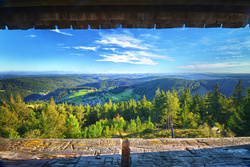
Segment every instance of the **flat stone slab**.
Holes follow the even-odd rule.
[[[167,138],[157,139],[129,139],[130,149],[130,159],[129,163],[131,167],[148,166],[152,167],[155,166],[163,166],[161,167],[170,166],[230,166],[250,166],[250,137],[242,137],[240,138],[193,138],[171,139]]]
[[[172,139],[168,138],[152,139],[129,139],[124,142],[120,139],[0,139],[0,154],[4,164],[8,167],[45,167],[84,167],[95,167],[108,166],[119,167],[123,164],[121,162],[122,152],[130,154],[123,157],[129,157],[129,162],[125,166],[137,167],[141,166],[143,167],[148,166],[152,167],[157,166],[206,166],[250,166],[250,137],[242,137],[238,138],[192,138]],[[128,147],[121,149],[125,142]]]
[[[120,139],[3,139],[3,137],[0,141],[0,152],[1,158],[6,166],[31,166],[69,166],[67,167],[74,166],[111,166],[109,165],[117,166],[121,166],[122,140]]]

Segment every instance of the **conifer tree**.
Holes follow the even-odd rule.
[[[213,126],[218,120],[218,116],[221,114],[222,108],[221,100],[222,96],[218,83],[217,82],[214,86],[214,91],[211,95],[210,97],[209,95],[209,113],[211,116],[211,122]]]
[[[137,126],[135,121],[136,120],[132,119],[130,121],[129,127],[129,131],[133,133],[136,133],[136,126]]]
[[[244,85],[243,87],[242,82],[240,79],[239,82],[235,87],[234,91],[233,92],[233,98],[234,108],[237,110],[241,107],[243,103],[244,95],[243,96],[244,92]]]
[[[245,100],[242,107],[238,107],[237,111],[235,108],[234,112],[229,121],[228,124],[231,130],[237,134],[239,136],[249,136],[250,134],[250,99],[250,88],[247,88],[246,92],[247,94],[245,98]]]
[[[66,118],[66,128],[67,128],[65,132],[66,139],[67,138],[81,138],[81,129],[79,125],[79,123],[76,117],[71,114]]]
[[[75,106],[74,112],[73,112],[77,119],[78,119],[79,125],[80,127],[84,127],[83,126],[86,120],[85,114],[86,116],[84,107],[80,104],[79,106]]]
[[[45,105],[43,108],[43,110],[40,116],[40,123],[39,128],[41,129],[44,138],[61,138],[66,129],[65,127],[66,119],[65,115],[61,114],[56,110],[55,105],[52,99],[51,99],[49,104],[45,104]]]

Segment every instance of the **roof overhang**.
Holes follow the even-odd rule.
[[[0,29],[5,29],[5,25],[10,29],[23,29],[23,30],[32,28],[39,29],[55,29],[55,26],[60,29],[68,28],[79,29],[87,29],[89,26],[93,29],[106,29],[123,27],[124,28],[172,28],[183,27],[184,23],[186,27],[204,27],[206,28],[215,27],[236,28],[244,27],[250,23],[250,0],[163,0],[46,0],[2,0],[0,3]]]

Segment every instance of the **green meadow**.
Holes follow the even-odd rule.
[[[107,93],[91,95],[92,94],[88,94],[96,91],[92,90],[89,90],[85,89],[77,91],[62,98],[56,101],[59,102],[63,102],[67,101],[67,103],[73,103],[79,105],[79,104],[86,105],[87,103],[86,101],[96,101],[94,102],[95,104],[99,103],[99,99],[102,103],[108,102],[110,98],[112,102],[117,103],[123,101],[129,101],[130,99],[134,99],[138,100],[142,97],[140,95],[133,93],[133,89],[129,88],[127,90],[126,88],[123,92],[116,94],[112,93],[108,91]],[[84,102],[83,99],[87,100]]]
[[[56,101],[58,102],[62,102],[67,101],[67,103],[69,103],[82,104],[82,97],[80,96],[83,96],[89,93],[94,92],[94,90],[82,89],[83,90],[79,90],[62,98]]]

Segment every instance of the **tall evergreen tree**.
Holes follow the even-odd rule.
[[[239,136],[249,136],[250,134],[250,99],[250,88],[247,88],[246,92],[247,94],[245,98],[245,100],[241,108],[240,106],[236,111],[236,108],[228,123],[229,126],[231,130],[237,134]]]
[[[214,86],[214,93],[213,91],[212,96],[208,96],[210,97],[209,100],[210,98],[209,104],[210,102],[209,106],[210,105],[209,111],[211,116],[212,122],[211,122],[213,126],[218,120],[217,116],[218,117],[221,114],[222,108],[221,100],[222,96],[218,83],[217,82]]]
[[[65,134],[66,138],[81,138],[81,129],[79,125],[79,123],[76,117],[71,114],[66,118],[66,130],[64,134]]]
[[[237,110],[241,107],[243,103],[244,95],[243,96],[244,92],[244,85],[243,87],[242,82],[240,79],[239,82],[235,87],[234,91],[233,92],[233,96],[234,108]]]
[[[44,105],[43,110],[40,116],[40,123],[39,128],[41,129],[44,138],[61,138],[66,129],[65,127],[66,119],[65,115],[59,113],[56,109],[52,99],[51,99],[50,103]]]

